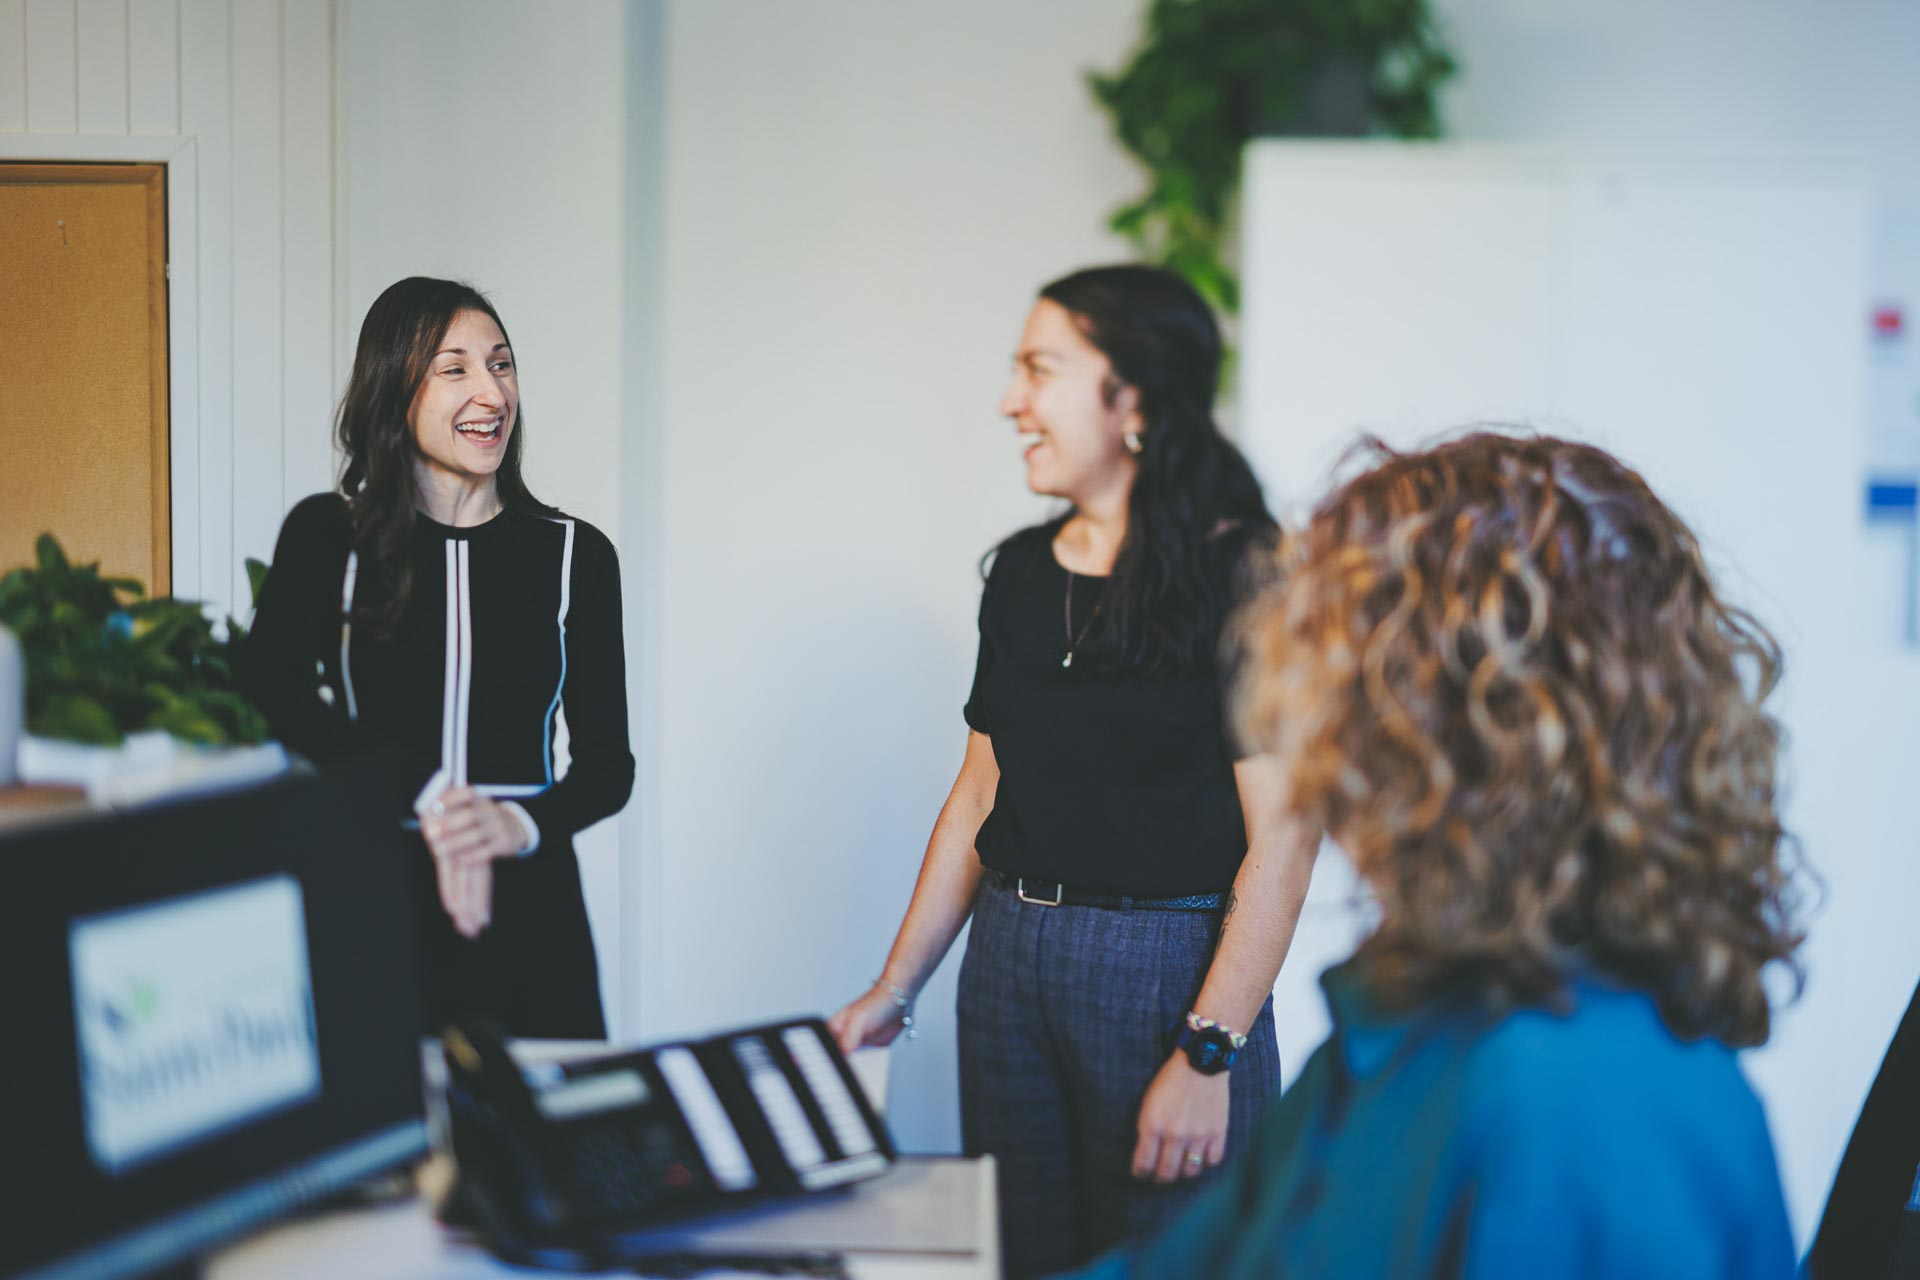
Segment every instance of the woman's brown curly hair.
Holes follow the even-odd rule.
[[[1408,455],[1368,439],[1359,452],[1375,466],[1340,487],[1281,548],[1276,584],[1257,595],[1239,619],[1241,732],[1289,761],[1293,810],[1334,834],[1379,898],[1382,919],[1357,956],[1373,995],[1400,1008],[1464,989],[1506,1004],[1552,1000],[1575,972],[1594,972],[1651,993],[1675,1033],[1750,1046],[1768,1038],[1770,1010],[1761,972],[1779,960],[1798,978],[1794,849],[1775,812],[1780,726],[1761,708],[1782,670],[1779,646],[1758,622],[1718,597],[1692,533],[1636,473],[1599,448],[1555,439],[1478,433]]]

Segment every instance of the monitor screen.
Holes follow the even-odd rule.
[[[274,1214],[423,1153],[418,991],[406,858],[420,855],[392,824],[359,816],[367,807],[349,784],[303,777],[240,793],[23,832],[0,840],[0,1110],[10,1117],[0,1144],[0,1274],[38,1277],[134,1276],[194,1255]]]

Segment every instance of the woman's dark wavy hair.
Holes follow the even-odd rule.
[[[411,595],[410,543],[417,512],[415,465],[419,452],[408,418],[414,398],[427,377],[433,358],[458,313],[469,310],[484,312],[508,335],[495,308],[481,292],[463,282],[416,276],[396,281],[375,300],[362,323],[352,373],[336,417],[336,436],[346,461],[338,487],[349,504],[355,547],[382,589],[361,620],[376,634],[390,634],[404,613]],[[510,509],[544,516],[555,512],[530,494],[520,472],[526,421],[523,410],[517,414],[496,478],[499,500]]]
[[[1126,263],[1078,270],[1045,286],[1038,295],[1065,308],[1087,340],[1107,358],[1113,373],[1104,394],[1110,405],[1124,387],[1136,389],[1140,403],[1142,447],[1129,499],[1128,526],[1101,604],[1083,644],[1091,667],[1159,675],[1200,668],[1216,658],[1220,625],[1230,602],[1216,598],[1218,576],[1203,569],[1205,543],[1228,527],[1246,525],[1265,535],[1274,526],[1258,481],[1240,451],[1221,433],[1212,414],[1224,355],[1219,330],[1209,306],[1189,283],[1170,269]]]
[[[1374,466],[1337,489],[1283,545],[1275,580],[1239,617],[1241,731],[1287,761],[1295,812],[1335,833],[1379,900],[1381,920],[1356,957],[1368,989],[1391,1008],[1467,994],[1504,1005],[1556,999],[1576,972],[1596,972],[1651,994],[1674,1032],[1740,1046],[1763,1043],[1771,1022],[1762,971],[1781,961],[1798,982],[1798,849],[1777,816],[1776,769],[1783,731],[1762,706],[1781,676],[1781,651],[1766,629],[1718,595],[1692,533],[1637,474],[1601,449],[1557,439],[1479,433],[1406,455],[1370,439],[1360,451]]]

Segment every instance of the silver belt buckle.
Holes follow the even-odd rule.
[[[1031,904],[1049,907],[1056,907],[1062,904],[1064,893],[1064,886],[1059,882],[1055,882],[1056,894],[1054,898],[1050,900],[1030,895],[1024,890],[1024,878],[1017,878],[1016,883],[1016,892],[1020,900]]]

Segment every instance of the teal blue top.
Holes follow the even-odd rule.
[[[1564,1009],[1526,1008],[1495,1017],[1454,1006],[1392,1018],[1369,1004],[1350,966],[1322,978],[1334,1028],[1242,1153],[1191,1209],[1142,1246],[1106,1256],[1084,1277],[1313,1277],[1632,1277],[1636,1280],[1792,1277],[1795,1256],[1765,1116],[1730,1049],[1716,1041],[1682,1042],[1665,1026],[1647,995],[1593,982],[1577,982]]]

